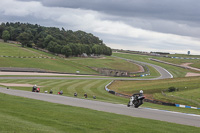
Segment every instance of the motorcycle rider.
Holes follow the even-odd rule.
[[[36,92],[37,88],[37,85],[35,84],[32,89],[32,92]]]
[[[51,89],[49,93],[52,94],[53,94],[53,90]]]
[[[137,100],[138,96],[143,96],[143,90],[140,90],[139,93],[136,93],[132,95],[132,101],[135,100]]]
[[[38,88],[37,87],[36,92],[40,92],[40,88]]]
[[[127,106],[129,107],[133,105],[134,103],[135,105],[135,102],[138,104],[136,105],[135,106],[137,109],[143,102],[142,100],[139,104],[138,102],[140,101],[137,102],[136,102],[138,100],[138,97],[143,96],[143,90],[139,90],[141,91],[138,93],[133,94],[131,97],[129,102]],[[142,103],[141,104],[141,102],[142,102]]]
[[[60,95],[64,94],[63,93],[62,89],[60,92]]]
[[[136,96],[143,96],[143,90],[139,90],[141,91],[138,93],[133,94],[134,98]]]

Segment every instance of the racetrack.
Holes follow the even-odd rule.
[[[25,91],[8,89],[0,87],[0,92],[2,93],[6,93],[6,94],[18,96],[45,101],[55,103],[80,107],[96,110],[101,111],[119,114],[126,115],[134,117],[138,117],[152,119],[157,120],[170,122],[180,124],[188,125],[193,126],[200,127],[200,115],[185,114],[183,113],[174,112],[158,110],[145,108],[140,108],[136,109],[131,107],[129,108],[125,105],[119,104],[115,104],[97,101],[88,100],[84,99],[80,99],[71,97],[56,95],[47,94],[41,93],[37,93]]]
[[[133,60],[120,57],[114,56],[112,57],[114,57],[122,59],[128,61],[136,63],[150,66],[157,70],[160,74],[161,76],[157,78],[151,79],[153,80],[162,79],[173,78],[173,75],[170,73],[165,69],[159,66],[152,64],[144,62],[138,61]]]
[[[86,108],[101,111],[108,112],[136,117],[146,118],[151,119],[170,122],[180,124],[189,125],[193,126],[200,127],[200,115],[187,114],[175,112],[165,111],[153,109],[145,108],[138,108],[138,109],[131,107],[129,108],[125,105],[119,104],[115,104],[97,101],[88,100],[84,99],[80,99],[71,97],[57,95],[53,95],[41,93],[36,93],[25,91],[8,89],[0,87],[0,93],[6,93],[6,94],[18,96],[45,101],[55,103],[74,106]],[[152,79],[145,79],[141,78],[137,79],[133,78],[105,78],[81,77],[0,77],[0,79],[96,79],[121,80],[155,80],[159,79],[172,78],[173,76],[166,70],[161,67],[152,64],[141,62],[144,64],[149,65],[155,68],[161,75],[160,77]]]
[[[119,57],[116,58],[118,58],[126,60],[132,62],[130,61],[135,62],[141,64],[148,65],[154,68],[159,72],[161,76],[156,78],[145,79],[143,78],[109,78],[109,77],[107,78],[103,77],[98,78],[82,77],[81,76],[93,76],[91,75],[81,75],[73,74],[75,75],[71,74],[61,74],[59,73],[60,74],[52,73],[43,73],[27,72],[1,72],[0,70],[0,75],[27,75],[44,76],[78,76],[80,77],[0,77],[0,79],[94,79],[98,80],[99,79],[116,80],[153,80],[164,79],[173,78],[172,74],[170,73],[165,69],[159,66],[152,64],[144,62],[137,61],[123,58]]]

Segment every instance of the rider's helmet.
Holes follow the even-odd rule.
[[[139,90],[141,91],[139,92],[143,94],[143,90]]]

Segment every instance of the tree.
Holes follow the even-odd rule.
[[[4,42],[8,42],[6,41],[10,38],[10,34],[9,31],[5,30],[4,29],[2,36],[2,40],[3,38]]]
[[[66,55],[67,57],[69,52],[71,56],[78,56],[84,53],[88,53],[86,54],[89,55],[93,53],[97,55],[101,55],[102,54],[107,55],[111,55],[112,53],[111,49],[104,44],[102,40],[90,33],[87,33],[83,31],[78,30],[80,31],[65,30],[64,28],[60,29],[55,27],[48,27],[40,26],[36,24],[35,25],[27,23],[22,23],[18,22],[13,23],[6,22],[8,23],[1,23],[0,26],[0,38],[4,38],[4,41],[10,40],[17,41],[21,42],[22,46],[26,46],[31,47],[34,43],[36,47],[39,47],[45,49],[49,49],[49,51],[56,53],[61,53],[61,50],[67,45],[69,49],[70,49]]]
[[[47,35],[47,33],[43,31],[41,31],[41,32],[37,34],[34,38],[34,43],[35,43],[37,47],[43,48],[47,48],[48,44],[46,46],[44,42],[45,42],[45,39]]]
[[[54,52],[58,54],[62,53],[61,52],[62,46],[58,44],[54,47]]]
[[[19,33],[21,34],[17,37],[17,40],[21,43],[23,47],[25,46],[32,47],[32,45],[31,45],[33,41],[32,40],[32,35],[30,33],[24,32],[23,33]]]
[[[2,37],[3,32],[5,29],[5,23],[2,23],[0,26],[0,37]]]
[[[92,52],[92,50],[90,46],[89,45],[85,45],[85,51],[87,55],[90,55]]]
[[[51,52],[55,52],[55,46],[58,45],[56,42],[51,41],[51,43],[50,41],[47,47],[47,50]]]
[[[93,54],[97,54],[98,52],[98,45],[94,45],[92,48],[92,52]]]
[[[107,51],[106,55],[111,56],[112,54],[112,49],[109,47],[107,47]]]
[[[70,47],[66,45],[61,49],[61,53],[65,55],[67,57],[71,56],[72,55],[72,51]]]
[[[76,44],[69,44],[70,49],[72,50],[72,54],[73,56],[77,56],[77,51]]]
[[[98,55],[99,55],[103,54],[103,50],[102,46],[95,44],[92,48],[92,53]]]
[[[53,36],[49,35],[47,35],[44,40],[44,45],[47,46],[48,46],[48,45],[51,41],[55,42],[55,38]]]
[[[77,56],[82,54],[83,53],[82,50],[81,44],[77,44],[75,45],[76,47],[76,54]]]

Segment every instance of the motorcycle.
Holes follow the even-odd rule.
[[[127,105],[128,107],[133,106],[136,108],[137,108],[141,105],[143,104],[143,100],[145,99],[145,96],[141,95],[142,96],[131,96],[131,97]]]

